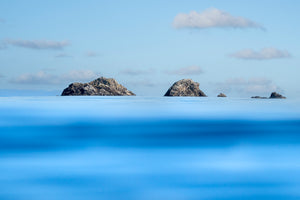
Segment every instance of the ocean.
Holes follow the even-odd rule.
[[[0,200],[115,200],[119,199],[134,200],[210,200],[253,199],[257,200],[300,199],[300,101],[287,99],[257,99],[198,97],[72,97],[52,96],[54,97],[0,97]]]

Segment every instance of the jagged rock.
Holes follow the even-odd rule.
[[[192,81],[194,80],[188,79],[182,79],[182,80],[175,82],[168,90],[165,94],[164,96],[200,96],[204,97],[206,96],[203,91],[202,92],[199,88],[199,83]]]
[[[74,83],[70,84],[66,89],[65,88],[61,95],[64,96],[134,96],[135,94],[117,82],[115,79],[101,77],[88,83]]]
[[[275,92],[272,92],[269,98],[273,98],[271,99],[275,98],[280,99],[284,99],[287,97],[282,96],[282,95]]]
[[[217,97],[227,97],[224,93],[220,93]]]

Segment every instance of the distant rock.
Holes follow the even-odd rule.
[[[206,97],[206,96],[203,91],[202,92],[199,88],[199,83],[192,81],[194,80],[188,79],[182,79],[182,80],[175,82],[168,90],[164,96],[193,96]]]
[[[136,95],[120,84],[114,79],[112,78],[107,78],[101,77],[88,83],[74,83],[70,84],[66,89],[65,88],[61,95],[64,96],[132,96]]]
[[[261,99],[267,99],[267,97],[254,96],[250,97],[252,98]]]
[[[273,98],[278,99],[286,99],[286,97],[282,96],[282,95],[275,92],[272,92],[269,98],[271,99],[275,99]]]
[[[265,97],[256,96],[252,96],[251,98],[262,99],[285,99],[287,98],[275,92],[272,92],[269,98]]]
[[[217,97],[227,97],[224,93],[220,93]]]

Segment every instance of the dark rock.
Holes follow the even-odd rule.
[[[182,79],[182,80],[175,82],[168,90],[164,96],[200,96],[204,97],[206,96],[199,88],[199,83],[192,81],[194,80],[188,79]]]
[[[283,99],[287,98],[283,96],[282,95],[275,92],[272,92],[269,98],[273,98],[272,99],[274,98],[279,99]]]
[[[224,93],[220,93],[217,97],[227,97]]]
[[[252,96],[251,98],[264,99],[283,99],[287,98],[275,92],[272,92],[269,98],[265,97],[256,96]]]
[[[117,82],[115,79],[101,77],[97,79],[88,83],[74,83],[70,84],[66,89],[65,88],[61,95],[64,96],[134,96],[135,94]]]
[[[261,99],[267,99],[267,97],[254,96],[250,97],[252,98]]]

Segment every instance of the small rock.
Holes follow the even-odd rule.
[[[197,96],[206,97],[206,96],[203,91],[202,92],[199,88],[199,83],[192,81],[194,80],[188,79],[182,79],[182,80],[175,82],[168,90],[165,94],[164,96]]]
[[[217,97],[227,97],[224,93],[220,93]]]
[[[267,97],[254,96],[250,97],[252,98],[263,99],[267,99]]]
[[[275,92],[272,92],[269,98],[270,98],[274,99],[272,98],[281,99],[286,99],[286,97],[282,96],[282,95]]]

